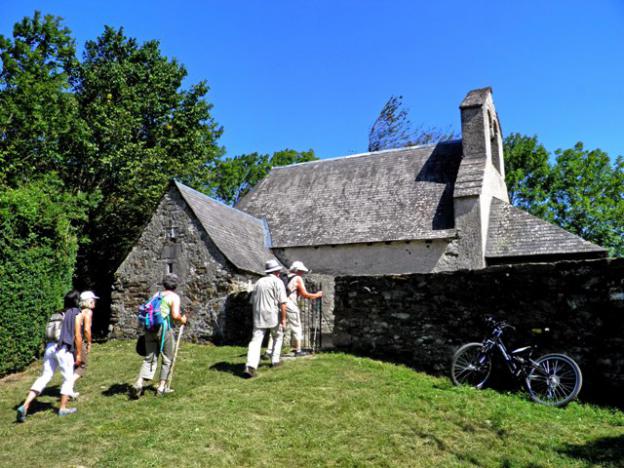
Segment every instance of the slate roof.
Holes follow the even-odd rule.
[[[186,202],[219,250],[238,268],[242,270],[260,274],[264,274],[264,264],[269,259],[276,259],[268,249],[265,241],[266,229],[263,221],[241,211],[221,203],[181,183],[175,182],[177,188]]]
[[[575,254],[590,257],[606,256],[607,250],[572,234],[557,226],[540,219],[503,201],[493,198],[491,207],[488,237],[486,248],[486,258],[519,257],[542,255],[547,256],[565,254]]]
[[[273,168],[268,176],[240,201],[237,207],[255,216],[265,216],[271,232],[272,247],[284,247],[362,243],[403,240],[446,238],[454,236],[453,189],[462,153],[461,140],[434,145],[418,146],[316,161]]]

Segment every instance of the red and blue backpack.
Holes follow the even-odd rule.
[[[143,326],[146,331],[156,331],[166,322],[161,313],[161,307],[163,296],[160,291],[147,302],[139,307],[138,319],[140,324]]]

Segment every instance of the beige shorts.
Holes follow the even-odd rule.
[[[291,331],[292,335],[295,340],[302,341],[303,337],[299,307],[288,300],[287,305],[287,327],[289,327]]]

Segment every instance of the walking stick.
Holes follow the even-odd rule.
[[[168,391],[170,389],[170,385],[172,378],[175,366],[176,361],[181,340],[181,339],[185,325],[184,324],[180,326],[180,327],[177,340],[176,342],[174,354],[172,363],[171,367],[166,383],[165,387]]]

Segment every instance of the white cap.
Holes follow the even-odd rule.
[[[289,271],[294,272],[296,271],[307,272],[309,271],[307,267],[300,261],[294,261],[291,265],[289,269]]]
[[[265,264],[265,273],[270,273],[276,271],[278,271],[282,269],[282,267],[276,260],[272,259],[268,260]]]
[[[99,297],[95,295],[92,291],[83,291],[80,295],[80,299],[81,301],[85,300],[94,299],[99,299]]]

